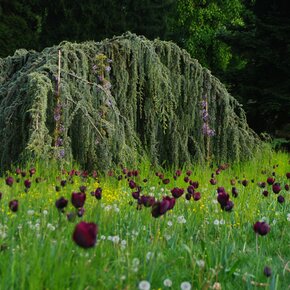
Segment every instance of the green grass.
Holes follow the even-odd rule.
[[[31,177],[20,177],[20,182],[10,187],[5,184],[5,176],[0,181],[0,190],[3,194],[0,203],[0,289],[138,289],[139,282],[143,280],[149,281],[152,289],[167,289],[162,282],[168,277],[173,283],[171,289],[180,289],[180,284],[184,281],[190,282],[193,289],[214,289],[214,284],[220,282],[222,289],[287,289],[290,283],[289,271],[290,267],[289,235],[289,193],[283,187],[288,181],[285,173],[290,171],[289,155],[282,153],[271,153],[271,155],[261,156],[247,163],[231,166],[216,176],[218,183],[213,186],[208,182],[216,168],[197,166],[182,169],[182,176],[176,181],[172,178],[173,172],[165,171],[163,175],[172,181],[164,186],[147,160],[139,166],[140,174],[135,179],[138,184],[142,186],[142,195],[151,193],[160,198],[166,194],[171,196],[170,189],[176,186],[186,189],[187,185],[183,180],[186,169],[192,170],[191,180],[198,181],[202,199],[186,201],[184,195],[177,200],[175,208],[157,219],[152,217],[150,208],[137,209],[126,179],[117,180],[117,176],[122,173],[118,167],[113,176],[102,176],[98,178],[99,183],[91,177],[84,180],[77,176],[58,192],[54,188],[63,179],[68,179],[68,174],[63,174],[51,164],[45,163],[34,164],[37,173]],[[85,250],[76,245],[72,239],[72,234],[77,223],[82,220],[99,224],[98,240],[95,247]],[[79,190],[80,185],[87,185],[87,197],[84,216],[71,222],[67,220],[66,213],[74,211],[70,202],[71,192]],[[234,204],[232,212],[222,211],[216,201],[216,188],[222,185],[231,196],[231,186],[230,182],[231,178],[236,178],[239,194],[237,198],[230,197]],[[283,204],[277,203],[277,195],[272,192],[271,187],[267,185],[270,193],[268,197],[263,196],[257,182],[266,180],[275,170],[276,181],[281,183],[283,189],[280,193],[286,198]],[[253,224],[263,218],[270,224],[271,230],[266,236],[258,236],[256,248],[256,236],[253,230]],[[60,214],[55,206],[55,202],[61,195],[70,200],[65,214]],[[89,194],[99,186],[103,188],[103,198],[99,201]],[[15,213],[10,211],[8,204],[11,199],[19,199],[19,210]],[[32,187],[25,193],[23,182],[28,178],[32,180]],[[262,273],[265,266],[272,267],[272,276],[268,278]],[[251,181],[246,187],[237,182],[244,179]],[[16,173],[6,173],[16,179]],[[36,177],[41,177],[41,182],[35,183]],[[148,179],[148,183],[142,183],[144,178]],[[275,164],[279,164],[278,168],[272,169]]]

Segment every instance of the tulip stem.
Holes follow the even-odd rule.
[[[258,234],[256,234],[256,252],[258,255]]]

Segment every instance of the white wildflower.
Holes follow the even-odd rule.
[[[138,286],[138,289],[141,290],[150,290],[151,285],[150,284],[148,281],[144,280],[140,282]]]
[[[146,260],[148,261],[153,257],[153,253],[149,251],[146,255]]]
[[[197,260],[196,263],[200,268],[204,268],[205,264],[205,261],[203,260]]]
[[[185,222],[186,224],[186,220],[182,214],[180,217],[179,215],[177,219],[178,223],[184,224]]]
[[[163,283],[165,287],[171,287],[172,285],[172,281],[171,280],[167,278],[168,279],[165,279]]]
[[[215,219],[214,221],[214,225],[219,225],[219,223],[220,223],[218,219]]]
[[[113,236],[112,238],[112,242],[115,244],[118,244],[120,240],[120,238],[117,234],[117,236]]]
[[[189,282],[185,281],[186,282],[182,282],[180,286],[181,290],[190,290],[191,288],[191,284]]]

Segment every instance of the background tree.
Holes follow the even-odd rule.
[[[223,38],[231,47],[244,61],[244,66],[238,67],[232,67],[227,73],[223,75],[223,80],[231,84],[230,90],[244,105],[247,112],[250,125],[257,131],[261,132],[265,131],[286,137],[290,137],[289,131],[282,133],[277,132],[286,126],[290,119],[290,42],[289,38],[290,32],[290,24],[289,5],[286,1],[264,0],[257,0],[254,4],[248,3],[248,7],[247,14],[243,16],[247,24],[241,29],[233,31]]]
[[[42,24],[42,18],[39,12],[38,1],[36,0],[29,0],[25,1],[21,0],[2,0],[0,4],[0,58],[14,53],[15,50],[21,48],[37,48],[41,32]]]

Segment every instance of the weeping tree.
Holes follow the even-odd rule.
[[[145,155],[149,157],[152,163],[178,166],[184,163],[203,162],[211,160],[218,162],[238,161],[251,157],[260,144],[259,138],[247,125],[245,113],[240,104],[228,93],[223,84],[186,52],[173,43],[156,40],[152,41],[130,33],[100,42],[85,42],[80,44],[67,42],[45,49],[41,52],[19,50],[12,56],[0,60],[0,150],[2,167],[33,157],[53,157],[68,161],[75,160],[87,168],[107,169],[114,164],[132,164]]]

